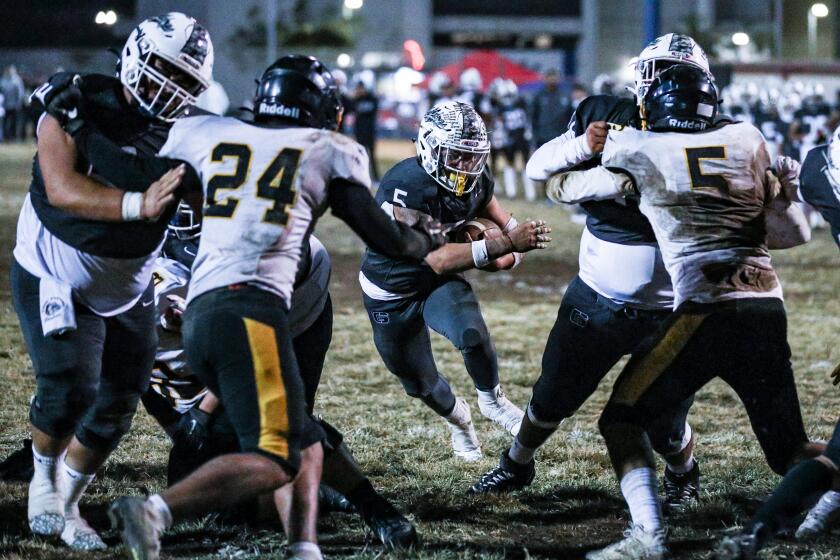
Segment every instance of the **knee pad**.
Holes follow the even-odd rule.
[[[79,374],[75,369],[70,369],[39,376],[37,395],[30,405],[30,419],[33,425],[40,430],[54,437],[62,437],[72,434],[79,422],[87,411],[95,402],[97,387],[96,383],[78,381]]]
[[[489,335],[486,329],[477,327],[470,326],[463,329],[460,336],[459,344],[457,345],[460,351],[465,352],[473,351],[475,349],[483,347],[489,339]]]
[[[92,449],[109,452],[115,449],[123,435],[129,430],[140,399],[140,392],[128,392],[116,395],[101,396],[76,430],[76,437],[84,445]]]

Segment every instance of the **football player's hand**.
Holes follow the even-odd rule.
[[[44,84],[34,91],[30,97],[31,102],[42,105],[43,110],[58,120],[63,127],[72,120],[80,117],[80,108],[82,101],[81,84],[82,78],[77,74],[62,72],[54,75]]]
[[[170,302],[164,313],[161,322],[162,327],[166,330],[173,331],[180,331],[182,324],[182,319],[186,303],[183,297],[175,295],[168,295],[166,299]]]
[[[446,243],[446,233],[441,222],[426,214],[421,213],[416,222],[411,227],[427,236],[430,240],[431,246],[430,251],[438,248],[442,246]]]
[[[551,228],[542,220],[529,220],[520,224],[515,228],[507,233],[507,235],[511,242],[512,246],[514,252],[524,253],[536,249],[545,249],[552,240],[547,234],[551,233]]]
[[[173,168],[163,175],[148,188],[143,194],[140,217],[143,219],[153,221],[157,219],[175,199],[175,191],[183,178],[186,171],[185,165],[182,164],[177,167]]]
[[[799,198],[798,191],[800,184],[800,173],[801,165],[795,159],[785,156],[778,156],[775,161],[772,167],[773,171],[778,178],[783,192],[784,192],[786,199],[792,202],[802,202]]]
[[[608,124],[604,121],[596,121],[591,123],[590,123],[585,132],[586,136],[587,144],[593,154],[598,154],[603,152],[609,129]]]
[[[186,449],[196,452],[200,451],[206,444],[209,437],[209,427],[211,415],[199,409],[198,406],[193,406],[188,412],[184,413],[178,421],[172,437],[175,445],[181,446]]]
[[[836,385],[840,385],[840,364],[838,364],[831,374],[832,380],[833,385],[838,386]]]

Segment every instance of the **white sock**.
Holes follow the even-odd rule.
[[[147,499],[147,502],[162,522],[165,528],[171,527],[173,520],[171,512],[168,506],[162,497],[158,494],[154,494]]]
[[[65,515],[70,514],[78,515],[78,504],[81,497],[90,483],[94,480],[96,474],[88,474],[82,473],[73,469],[67,465],[66,460],[60,462],[60,474],[65,494]]]
[[[509,458],[518,464],[525,465],[531,462],[535,455],[537,449],[524,446],[520,442],[516,437],[508,453]]]
[[[531,201],[536,201],[536,191],[534,183],[530,179],[527,175],[526,171],[523,168],[522,172],[522,178],[526,200]]]
[[[323,557],[320,550],[319,546],[315,543],[304,541],[301,541],[290,544],[289,548],[292,556],[309,560],[322,560]]]
[[[492,390],[487,391],[476,388],[478,399],[479,404],[486,404],[484,405],[494,404],[497,400],[498,393],[500,392],[500,385],[496,385]]]
[[[834,509],[840,507],[840,492],[834,491],[828,491],[822,496],[821,500],[826,503],[831,505]]]
[[[662,532],[662,516],[659,501],[657,494],[658,482],[654,469],[649,467],[640,467],[632,470],[622,477],[620,484],[622,493],[629,507],[632,521],[634,525],[643,527],[646,532]]]
[[[42,481],[47,481],[56,487],[60,484],[58,473],[59,457],[52,457],[39,454],[33,445],[32,449],[34,470],[34,476]]]
[[[504,178],[505,193],[507,197],[511,199],[516,197],[517,190],[516,179],[516,173],[513,167],[509,166],[505,166],[503,174]]]

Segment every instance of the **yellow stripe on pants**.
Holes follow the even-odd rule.
[[[639,399],[674,361],[709,314],[685,314],[677,318],[653,349],[636,359],[632,359],[626,366],[626,371],[622,373],[613,391],[611,401],[617,404],[633,406]]]
[[[289,423],[286,392],[284,386],[275,330],[269,325],[247,318],[243,318],[248,338],[252,359],[259,406],[260,424],[259,449],[282,458],[288,458],[289,450]]]

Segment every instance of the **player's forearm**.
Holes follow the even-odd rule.
[[[145,191],[153,182],[170,169],[176,167],[180,162],[172,159],[153,156],[147,156],[132,154],[122,149],[112,141],[106,137],[93,126],[85,125],[74,134],[73,138],[79,151],[93,166],[97,173],[121,190],[141,192]]]
[[[807,218],[796,204],[788,204],[777,198],[766,208],[765,212],[767,235],[767,241],[769,249],[785,249],[795,247],[808,242],[811,236],[810,227]]]
[[[546,184],[546,194],[549,199],[556,203],[574,204],[588,201],[609,199],[619,196],[633,194],[635,190],[631,179],[626,174],[614,172],[601,166],[583,171],[574,171],[559,173],[550,177]]]
[[[436,274],[453,274],[475,268],[481,263],[476,261],[477,253],[472,243],[450,243],[433,251],[427,255],[425,261]],[[509,263],[512,267],[512,262],[496,262],[500,258],[511,254],[514,246],[506,235],[498,238],[488,239],[474,243],[483,243],[486,250],[486,255],[490,263],[481,267],[487,266],[489,270],[500,269]]]
[[[391,258],[400,259],[421,260],[426,257],[432,247],[431,239],[406,225],[392,219],[378,206],[366,187],[343,180],[336,180],[329,184],[329,199],[333,214],[343,221],[373,250]]]
[[[552,175],[560,171],[571,168],[592,158],[593,153],[589,147],[585,133],[577,137],[572,129],[541,146],[536,150],[526,164],[526,174],[533,181],[545,181]]]

